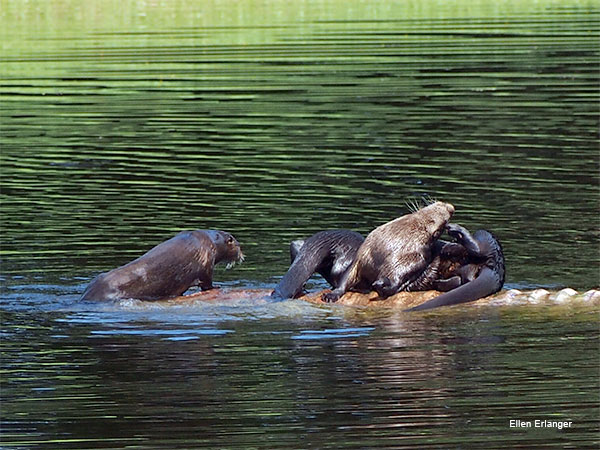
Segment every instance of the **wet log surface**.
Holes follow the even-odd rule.
[[[522,291],[514,289],[501,291],[493,295],[462,305],[514,305],[527,304],[531,305],[540,304],[562,304],[571,302],[594,305],[600,305],[600,290],[591,290],[581,293],[569,288],[557,291],[551,291],[540,289]],[[298,299],[316,304],[331,305],[342,305],[365,308],[379,308],[402,309],[410,308],[418,305],[441,294],[437,291],[407,292],[401,292],[385,299],[380,299],[376,292],[365,294],[353,292],[347,292],[335,303],[327,303],[322,300],[322,296],[330,290],[325,290],[303,295]],[[273,289],[220,288],[177,297],[167,301],[171,302],[196,301],[219,302],[246,300],[268,299]]]

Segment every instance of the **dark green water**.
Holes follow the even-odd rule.
[[[216,270],[216,285],[272,288],[287,268],[289,241],[328,228],[351,228],[363,233],[407,211],[405,201],[426,195],[455,204],[457,224],[492,230],[503,244],[507,260],[507,287],[571,287],[581,291],[600,285],[599,122],[600,5],[594,1],[488,2],[192,2],[72,1],[24,2],[0,0],[0,122],[2,333],[2,443],[5,448],[196,448],[480,447],[573,448],[599,445],[598,310],[559,308],[468,308],[413,317],[391,312],[372,313],[287,302],[244,301],[240,303],[170,307],[125,302],[115,305],[82,305],[76,301],[91,277],[127,262],[183,229],[216,228],[232,232],[245,248],[246,262],[230,271]],[[569,430],[510,429],[510,420],[572,420]]]

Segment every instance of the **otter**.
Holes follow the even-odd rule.
[[[445,230],[452,236],[457,236],[456,242],[450,242],[439,239],[432,244],[431,251],[433,256],[430,263],[417,279],[405,291],[424,291],[428,290],[449,291],[465,283],[466,271],[470,261],[469,250],[462,244],[467,244],[461,239],[457,239],[461,236],[451,230],[461,230],[466,231],[462,226],[448,223]],[[460,273],[465,274],[461,279]]]
[[[328,302],[336,302],[344,292],[351,290],[362,292],[376,291],[381,298],[386,298],[400,291],[413,289],[419,285],[423,279],[430,277],[428,272],[433,258],[433,245],[441,235],[454,212],[454,208],[450,203],[435,202],[415,212],[402,216],[378,227],[369,234],[358,250],[355,260],[338,287],[331,292],[324,295],[323,299]]]
[[[431,281],[432,288],[443,291],[450,291],[405,311],[418,311],[473,301],[494,294],[502,288],[505,278],[505,261],[501,245],[494,235],[486,230],[478,230],[472,235],[464,227],[454,224],[447,224],[447,233],[456,239],[456,243],[444,243],[440,240],[438,246],[440,257],[440,279]]]
[[[194,285],[199,285],[202,290],[213,289],[212,278],[214,265],[223,262],[229,267],[244,260],[244,256],[237,240],[229,233],[217,230],[193,230],[181,232],[174,237],[156,246],[140,257],[125,265],[99,275],[89,283],[80,300],[114,300],[130,298],[142,300],[159,300],[178,296]]]
[[[354,231],[339,229],[318,232],[305,240],[295,240],[290,245],[291,266],[281,280],[271,295],[274,298],[294,298],[302,294],[302,290],[305,283],[314,272],[318,272],[333,288],[337,288],[352,263],[359,248],[364,240],[363,236]]]

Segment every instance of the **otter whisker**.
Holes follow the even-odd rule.
[[[234,260],[227,262],[226,267],[227,271],[228,270],[232,268],[236,265],[240,264],[245,260],[245,256],[244,254],[240,254],[237,260]]]
[[[405,201],[405,205],[406,205],[408,210],[412,213],[414,213],[421,209],[421,206],[417,198],[411,198]]]
[[[435,203],[436,201],[432,196],[428,194],[424,194],[421,199],[424,203],[426,206]]]
[[[414,199],[410,199],[407,203],[408,209],[411,213],[415,212],[415,204]]]

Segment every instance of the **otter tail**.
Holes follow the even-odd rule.
[[[308,280],[327,256],[329,252],[327,248],[320,247],[309,257],[296,257],[287,272],[282,278],[271,295],[271,297],[283,299],[289,298],[293,298],[299,294],[307,280]],[[292,254],[292,257],[296,256]]]
[[[483,267],[476,279],[446,293],[440,295],[415,307],[408,309],[404,311],[419,311],[424,310],[474,301],[492,294],[500,290],[503,284],[497,272],[487,267]]]

